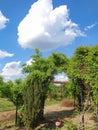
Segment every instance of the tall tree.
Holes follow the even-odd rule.
[[[73,87],[73,92],[75,97],[77,97],[79,107],[81,110],[83,106],[83,102],[85,101],[85,96],[87,95],[88,91],[90,88],[90,86],[88,80],[89,71],[88,68],[88,62],[89,48],[85,46],[82,46],[78,48],[75,51],[73,56],[72,57],[71,59],[70,57],[69,65],[67,71],[72,83]]]
[[[90,47],[82,46],[77,48],[74,54],[70,60],[69,62],[68,71],[67,71],[71,80],[73,86],[72,87],[74,88],[73,91],[76,98],[77,96],[78,102],[79,107],[83,114],[82,119],[82,123],[83,125],[82,130],[84,130],[84,119],[85,109],[84,102],[87,101],[89,102],[90,100],[90,98],[92,98],[94,105],[96,109],[97,121],[97,126],[98,124],[98,45],[96,46]]]
[[[97,129],[98,127],[98,45],[95,46],[90,49],[89,58],[88,56],[89,65],[88,63],[89,67],[89,73],[90,71],[89,75],[89,79],[91,88],[91,93],[94,107],[95,107],[96,112],[96,116],[97,120],[96,119],[97,123]]]
[[[63,66],[67,60],[66,56],[61,54],[56,53],[51,55],[51,56],[47,58],[43,58],[41,55],[41,54],[37,48],[35,51],[35,55],[32,56],[32,65],[28,65],[27,67],[26,63],[23,67],[23,72],[27,73],[28,75],[26,81],[24,96],[25,115],[26,124],[29,130],[34,128],[38,123],[42,118],[43,120],[44,114],[44,105],[47,94],[48,87],[50,83],[53,78],[54,74],[57,73],[58,70],[65,69],[62,67],[63,68],[59,67],[62,65]]]

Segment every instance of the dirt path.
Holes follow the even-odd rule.
[[[64,116],[67,117],[71,115],[73,111],[73,107],[63,107],[59,104],[55,104],[55,105],[46,106],[45,109],[45,115],[51,118],[52,117],[54,116],[55,119],[56,117],[59,118],[63,118]],[[4,121],[15,118],[15,110],[11,111],[5,112],[0,112],[0,122],[3,121]]]
[[[54,128],[55,128],[55,121],[59,119],[62,119],[66,117],[66,118],[70,117],[71,113],[72,115],[73,110],[72,106],[71,108],[64,107],[60,107],[62,106],[59,104],[54,104],[56,105],[46,106],[45,107],[45,117],[49,120],[45,122],[35,129],[37,130],[41,130],[41,127],[42,129],[44,125],[46,128],[51,128],[49,127]],[[0,112],[0,122],[2,125],[3,122],[7,122],[6,123],[7,124],[4,129],[1,130],[12,130],[14,129],[12,128],[13,129],[9,128],[11,129],[7,128],[9,127],[9,123],[8,125],[7,123],[8,122],[13,119],[15,119],[15,109],[14,111],[4,112]],[[13,124],[10,124],[11,127]]]
[[[53,119],[54,116],[54,120],[56,117],[57,119],[60,118],[67,118],[71,116],[73,112],[74,108],[72,107],[63,107],[59,104],[54,104],[56,105],[46,106],[45,109],[45,115]]]
[[[63,120],[67,119],[66,120],[70,119],[73,113],[74,109],[73,107],[62,107],[61,104],[56,104],[54,105],[46,106],[45,109],[45,116],[48,121],[47,122],[42,124],[42,127],[40,125],[37,129],[36,127],[36,130],[41,130],[41,128],[46,127],[45,128],[50,130],[54,129],[55,130],[56,129],[55,124],[56,121],[61,120],[59,121]],[[63,124],[62,122],[61,129],[61,130],[65,130],[66,129],[64,125]]]
[[[62,107],[61,104],[54,104],[56,105],[45,106],[45,116],[47,120],[47,121],[42,123],[39,127],[36,128],[36,130],[42,130],[40,129],[44,127],[48,129],[49,127],[50,129],[50,130],[52,129],[50,128],[55,129],[55,121],[60,120],[66,120],[71,121],[77,124],[79,124],[81,121],[81,115],[77,115],[76,117],[73,117],[74,108],[72,107]],[[15,109],[14,111],[4,112],[0,112],[0,123],[11,120],[11,119],[15,119]],[[87,113],[85,116],[85,120],[88,120],[88,124],[92,125],[93,126],[95,122],[94,121],[91,116],[90,113]],[[61,130],[65,130],[64,124],[61,128]],[[1,129],[4,130],[15,130],[13,129]]]
[[[0,122],[5,121],[10,119],[10,120],[15,118],[15,110],[11,110],[13,111],[1,112],[0,113]]]

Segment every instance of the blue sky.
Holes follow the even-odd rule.
[[[21,66],[22,64],[30,61],[30,56],[34,54],[34,48],[39,48],[42,52],[43,56],[45,57],[49,56],[52,52],[60,52],[65,53],[68,57],[72,56],[74,51],[78,46],[82,45],[86,45],[90,46],[98,44],[98,6],[98,0],[27,0],[29,1],[23,0],[9,0],[8,2],[5,0],[0,0],[0,75],[4,77],[5,80],[19,78],[22,76],[21,71]]]

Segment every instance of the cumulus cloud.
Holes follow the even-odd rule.
[[[31,64],[35,61],[32,59],[28,59],[30,60],[26,61],[26,65],[33,65]]]
[[[6,23],[10,20],[9,19],[5,17],[1,11],[0,12],[0,29],[2,29],[6,27]]]
[[[4,51],[0,50],[0,59],[7,57],[11,57],[15,54],[8,53],[7,51]]]
[[[2,70],[2,73],[0,75],[4,77],[5,80],[14,79],[16,77],[20,78],[18,77],[22,75],[20,64],[20,61],[16,62],[17,61],[12,61],[14,62],[10,62],[6,64]]]
[[[70,18],[69,17],[69,13],[68,9],[66,5],[64,5],[57,7],[54,9],[53,7],[52,0],[39,0],[33,4],[30,9],[28,13],[23,20],[19,23],[18,28],[18,43],[24,48],[37,48],[41,50],[46,50],[55,48],[62,45],[66,45],[72,43],[72,42],[76,37],[85,35],[81,32],[81,31],[76,23],[72,22]]]
[[[96,23],[92,24],[88,26],[87,26],[83,29],[86,31],[90,29],[91,29],[96,26]]]
[[[57,75],[54,76],[54,82],[56,82],[55,84],[56,86],[60,86],[61,84],[59,82],[68,82],[69,80],[68,76],[63,72],[62,73],[58,73]],[[57,82],[58,82],[58,83]]]
[[[58,73],[58,74],[54,76],[54,81],[59,81],[64,82],[69,81],[69,80],[66,74],[64,73]]]

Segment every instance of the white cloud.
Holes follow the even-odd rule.
[[[5,51],[0,50],[0,59],[7,57],[12,57],[14,54],[9,53]]]
[[[31,59],[30,58],[27,62],[26,60],[26,65],[33,65],[31,64],[35,61]]]
[[[22,74],[20,65],[20,61],[16,62],[17,61],[12,61],[14,62],[7,63],[2,70],[2,73],[0,75],[4,77],[5,80],[14,79],[15,77],[19,77],[17,78],[21,77]]]
[[[6,27],[6,23],[10,20],[4,16],[0,10],[0,29],[2,29]]]
[[[58,73],[57,75],[54,76],[54,81],[56,86],[60,86],[61,85],[59,82],[68,82],[69,80],[68,76],[63,72],[62,73]],[[58,82],[58,83],[57,82]]]
[[[54,81],[59,81],[64,82],[69,81],[69,79],[65,73],[58,73],[58,74],[54,76]]]
[[[41,50],[46,50],[58,47],[58,46],[70,44],[76,37],[85,35],[80,31],[80,30],[77,24],[71,21],[71,20],[69,17],[69,13],[66,5],[63,5],[58,7],[54,9],[53,8],[52,0],[39,0],[33,4],[30,9],[28,13],[23,20],[19,23],[18,30],[18,41],[22,48],[38,48]]]
[[[90,29],[91,29],[96,26],[96,23],[92,24],[88,26],[87,26],[83,29],[86,31]]]

